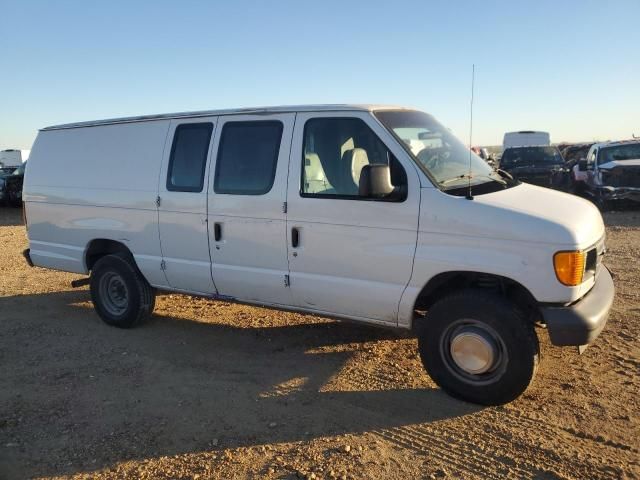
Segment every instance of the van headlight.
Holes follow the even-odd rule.
[[[585,270],[585,262],[586,256],[584,251],[560,251],[555,254],[553,258],[556,277],[563,285],[570,286],[576,286],[582,283]]]

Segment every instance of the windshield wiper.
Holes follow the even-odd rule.
[[[460,180],[466,179],[470,180],[474,178],[486,178],[493,181],[506,184],[505,180],[501,178],[495,178],[489,175],[472,175],[468,174],[464,174],[449,178],[438,183],[442,186]]]
[[[471,180],[470,179],[474,178],[474,176],[467,173],[468,174],[464,174],[453,177],[450,178],[439,182],[438,183],[443,186],[449,183],[451,183],[458,180],[467,179]]]

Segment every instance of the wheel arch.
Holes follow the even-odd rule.
[[[541,317],[537,301],[528,289],[520,283],[510,278],[499,275],[473,271],[450,271],[437,274],[427,281],[415,299],[413,307],[413,312],[420,312],[428,310],[432,305],[442,298],[456,291],[472,288],[498,294],[507,298],[520,308],[529,320],[534,323],[540,321]],[[412,323],[413,329],[424,316],[416,314]]]
[[[85,249],[84,260],[84,265],[87,272],[91,271],[96,262],[103,257],[110,254],[118,254],[118,253],[126,255],[133,263],[137,267],[135,260],[131,251],[124,243],[111,239],[99,238],[90,241]]]

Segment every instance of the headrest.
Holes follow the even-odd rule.
[[[343,162],[347,164],[347,167],[351,166],[350,167],[352,178],[355,185],[359,185],[360,178],[363,167],[369,164],[368,156],[366,151],[361,148],[353,148],[344,152],[343,157]]]
[[[320,180],[325,180],[326,178],[319,156],[315,153],[305,153],[305,178],[307,181]]]

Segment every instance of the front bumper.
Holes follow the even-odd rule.
[[[563,346],[573,345],[577,346],[586,345],[593,342],[605,327],[615,294],[614,284],[610,273],[606,268],[602,268],[594,287],[580,300],[569,306],[543,306],[541,310],[551,341],[554,345]]]
[[[629,200],[636,201],[640,202],[640,188],[636,187],[615,187],[606,186],[598,188],[599,195],[603,198],[607,200]]]

